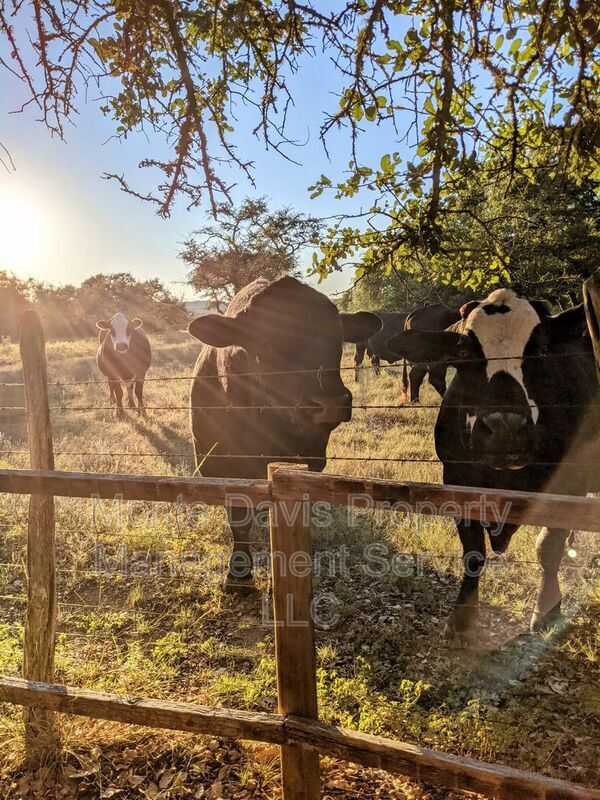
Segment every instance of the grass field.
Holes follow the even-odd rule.
[[[506,559],[491,561],[482,581],[481,647],[475,652],[456,649],[440,635],[457,591],[459,549],[451,521],[406,519],[365,512],[349,520],[347,512],[335,508],[331,525],[315,529],[316,556],[322,555],[315,587],[337,616],[332,626],[317,632],[320,715],[328,721],[581,782],[600,784],[599,571],[592,534],[579,533],[561,572],[569,624],[561,634],[532,637],[525,635],[538,581],[533,529],[520,529]],[[272,631],[265,616],[266,595],[242,599],[221,594],[219,573],[230,549],[230,537],[222,508],[188,510],[162,504],[116,504],[61,498],[56,500],[60,606],[56,680],[70,685],[270,711],[276,706]],[[276,749],[164,734],[76,718],[61,718],[61,732],[69,759],[58,784],[54,770],[23,776],[20,711],[0,705],[0,797],[270,798],[279,796]],[[146,405],[168,407],[117,421],[110,410],[53,410],[56,469],[155,474],[193,473],[187,411],[188,380],[146,383]],[[330,455],[359,457],[434,458],[432,433],[435,410],[409,408],[356,412],[351,423],[339,427],[330,439]],[[5,495],[0,500],[0,674],[18,675],[21,664],[27,498]],[[325,767],[325,792],[332,798],[404,798],[455,797],[383,775],[328,762]],[[96,342],[91,340],[47,345],[50,382],[98,380],[94,359]],[[149,376],[189,376],[199,344],[183,331],[153,338],[154,360]],[[439,482],[439,464],[331,460],[328,472]],[[24,412],[0,410],[0,463],[3,468],[29,466]],[[386,368],[379,379],[367,372],[357,388],[350,370],[343,376],[358,402],[400,405],[399,376]],[[51,388],[51,406],[108,406],[107,387],[65,385]],[[22,380],[17,346],[0,344],[0,383]],[[400,568],[375,578],[364,574],[365,547],[372,554],[394,556]],[[258,586],[267,589],[265,534],[257,530]],[[21,387],[0,387],[0,407],[24,405]],[[347,551],[347,573],[329,569],[344,547]],[[421,400],[436,402],[428,385]]]

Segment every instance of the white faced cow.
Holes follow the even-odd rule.
[[[134,392],[138,400],[138,412],[144,415],[143,388],[145,376],[151,362],[151,346],[142,328],[142,320],[135,318],[130,321],[124,314],[118,312],[109,320],[98,320],[96,325],[99,330],[99,347],[97,353],[97,363],[101,372],[108,378],[111,404],[115,404],[118,418],[123,416],[122,396],[123,398],[122,382],[126,386],[128,394],[128,406],[135,409]]]
[[[578,306],[552,317],[544,303],[521,298],[509,289],[498,289],[482,302],[471,302],[462,308],[462,322],[443,332],[407,331],[391,339],[389,347],[419,362],[444,361],[458,370],[441,404],[435,431],[436,450],[444,468],[444,482],[448,484],[580,495],[593,490],[599,472],[590,466],[590,445],[598,431],[592,409],[599,388],[583,306]],[[465,637],[473,634],[477,617],[479,577],[484,565],[487,531],[493,551],[504,552],[518,526],[513,524],[490,525],[463,519],[456,522],[463,547],[465,572],[453,614],[446,629]],[[537,556],[542,568],[542,581],[531,625],[534,630],[555,623],[560,617],[561,595],[557,575],[569,530],[544,527],[537,541]]]

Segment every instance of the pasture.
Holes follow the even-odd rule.
[[[526,634],[538,581],[534,529],[521,528],[505,558],[491,560],[482,580],[481,642],[478,651],[465,651],[442,639],[443,626],[456,596],[460,551],[452,522],[436,518],[409,518],[332,508],[330,520],[315,528],[316,593],[323,596],[323,624],[317,628],[320,717],[327,721],[580,782],[599,784],[600,669],[598,663],[600,572],[593,535],[578,532],[561,569],[568,626],[560,633],[531,637]],[[269,607],[265,533],[255,530],[258,595],[242,598],[221,593],[220,585],[231,543],[222,509],[97,502],[60,498],[56,499],[60,610],[56,680],[69,685],[266,711],[275,708],[275,669]],[[63,796],[92,797],[278,797],[277,749],[141,731],[78,718],[61,718],[61,732],[69,755]],[[108,407],[108,387],[67,383],[101,379],[94,362],[95,339],[47,344],[49,381],[64,384],[51,389],[57,469],[107,472],[188,475],[194,471],[188,421],[189,380],[147,381],[145,389],[146,419],[130,411],[118,422]],[[441,467],[433,461],[434,408],[356,409],[352,422],[340,426],[330,438],[328,472],[423,481],[441,481]],[[4,495],[0,496],[0,674],[19,675],[21,655],[27,498]],[[0,798],[44,797],[46,775],[18,777],[22,752],[19,710],[2,705],[0,721]],[[448,797],[387,776],[332,763],[324,770],[326,791],[333,797]],[[25,414],[3,408],[24,405],[21,387],[1,386],[0,393],[0,462],[3,468],[28,466]],[[147,378],[190,376],[199,344],[185,332],[151,337],[155,356]],[[377,379],[366,369],[357,387],[350,368],[342,376],[359,404],[401,406],[399,371],[385,368]],[[0,344],[0,384],[21,381],[18,346]],[[426,383],[420,402],[437,404],[437,396]],[[351,350],[347,350],[343,366],[351,367]],[[408,461],[362,461],[366,457]]]

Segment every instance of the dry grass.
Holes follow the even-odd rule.
[[[453,650],[440,636],[456,592],[459,565],[436,560],[436,554],[458,553],[452,522],[439,519],[405,520],[364,512],[349,525],[346,512],[335,509],[333,523],[314,532],[317,554],[348,548],[349,577],[321,570],[315,590],[333,595],[338,624],[318,632],[320,701],[323,718],[367,731],[411,739],[459,753],[496,760],[576,780],[598,782],[598,568],[591,564],[594,542],[590,535],[579,534],[575,556],[563,570],[570,624],[564,633],[546,638],[524,636],[538,580],[534,551],[535,530],[522,529],[513,541],[507,563],[490,566],[484,578],[481,649],[476,654]],[[230,537],[222,508],[199,509],[196,516],[163,504],[131,503],[118,515],[114,504],[57,498],[60,617],[56,680],[67,684],[271,711],[275,706],[272,630],[262,623],[262,598],[241,599],[221,594],[219,569],[228,554]],[[220,764],[188,737],[154,734],[110,724],[62,718],[61,730],[71,767],[92,762],[88,788],[77,796],[102,797],[100,786],[113,781],[120,797],[144,797],[153,773],[168,769],[182,773],[184,763],[196,764],[192,785],[214,786],[224,764],[230,764],[224,796],[277,797],[277,773],[269,748],[251,748]],[[187,411],[177,409],[149,411],[146,420],[130,414],[120,422],[108,411],[54,411],[55,451],[91,455],[57,455],[57,469],[156,474],[191,474],[192,464]],[[405,409],[356,412],[352,422],[335,430],[329,452],[336,455],[432,458],[434,410]],[[21,658],[26,497],[0,496],[0,674],[19,674]],[[22,757],[20,712],[4,705],[0,719],[0,798],[28,796],[15,777]],[[94,341],[49,343],[49,381],[97,380]],[[362,788],[363,772],[347,777],[333,764],[327,771],[330,797],[416,797],[416,787],[369,775],[369,790]],[[441,473],[438,464],[331,461],[328,472],[439,482]],[[152,375],[190,375],[198,344],[183,332],[155,338]],[[0,411],[0,448],[1,467],[26,467],[26,432],[22,411]],[[364,574],[364,547],[380,542],[392,556],[402,552],[428,553],[403,575],[386,574],[377,580]],[[351,371],[343,374],[359,403],[399,404],[399,375],[386,369],[378,380],[372,376],[354,388]],[[104,386],[64,386],[52,388],[51,405],[107,405],[108,393]],[[148,406],[187,407],[189,382],[147,382],[145,395]],[[147,765],[138,787],[120,786],[117,767],[132,748]],[[0,382],[20,381],[18,347],[0,344]],[[0,386],[0,406],[23,405],[22,389]],[[108,567],[125,554],[130,568],[128,575],[98,571],[98,559]],[[168,786],[160,797],[195,796]],[[59,797],[42,781],[38,796]],[[262,533],[256,532],[256,550],[265,553]],[[266,570],[261,570],[258,583],[266,589]],[[436,401],[428,388],[423,401]]]

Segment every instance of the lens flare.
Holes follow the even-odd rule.
[[[0,189],[0,269],[11,271],[21,275],[36,271],[43,259],[44,253],[52,246],[51,227],[48,214],[44,212],[42,204],[35,194],[16,190],[11,185],[2,185]]]

